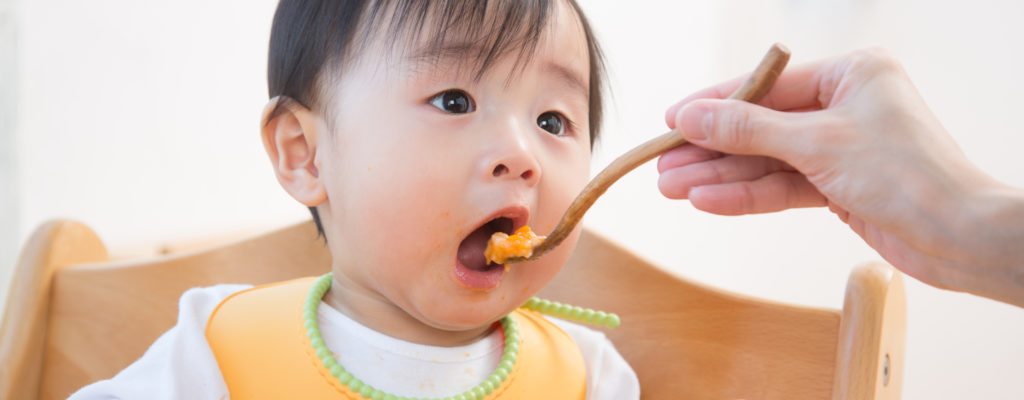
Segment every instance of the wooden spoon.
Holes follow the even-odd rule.
[[[602,194],[615,182],[624,175],[644,163],[687,142],[674,130],[646,142],[629,151],[613,161],[591,181],[587,185],[569,207],[554,229],[543,242],[534,248],[531,256],[507,258],[506,264],[537,259],[558,246],[573,230],[585,213]],[[755,103],[761,100],[771,88],[777,78],[785,67],[790,57],[790,52],[783,44],[776,43],[769,50],[751,75],[729,98]]]

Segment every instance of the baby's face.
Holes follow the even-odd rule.
[[[527,224],[540,234],[548,234],[587,180],[590,157],[588,83],[589,72],[587,41],[574,13],[562,4],[534,54],[514,71],[515,54],[503,58],[476,80],[471,66],[459,65],[458,59],[405,57],[383,65],[363,61],[348,69],[331,94],[333,132],[319,136],[317,166],[329,199],[318,208],[326,225],[335,273],[390,302],[427,325],[446,330],[470,329],[488,324],[518,306],[548,283],[564,264],[576,242],[578,231],[552,252],[536,261],[513,265],[508,272],[501,265],[484,265],[483,250],[488,237],[498,229],[507,233]],[[365,60],[381,59],[370,54]]]

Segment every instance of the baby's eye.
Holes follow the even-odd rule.
[[[560,113],[556,112],[546,112],[537,117],[537,125],[542,129],[556,135],[560,135],[564,134],[565,128],[567,121],[566,117]]]
[[[436,95],[430,99],[430,104],[445,112],[455,114],[461,114],[475,111],[475,104],[470,96],[465,91],[454,89],[452,90],[447,90]]]

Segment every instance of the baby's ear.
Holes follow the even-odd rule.
[[[263,145],[272,164],[278,181],[291,196],[304,205],[314,207],[326,201],[326,192],[323,183],[319,178],[317,156],[317,140],[323,126],[318,115],[296,101],[286,97],[279,96],[270,100],[264,110],[261,123],[261,129]]]

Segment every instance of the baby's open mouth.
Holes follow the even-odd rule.
[[[484,251],[491,236],[496,232],[503,232],[507,234],[511,234],[514,227],[514,220],[504,217],[499,217],[488,222],[470,233],[460,244],[457,254],[458,261],[470,270],[479,271],[486,271],[495,268],[501,267],[501,264],[489,262],[484,255]]]

